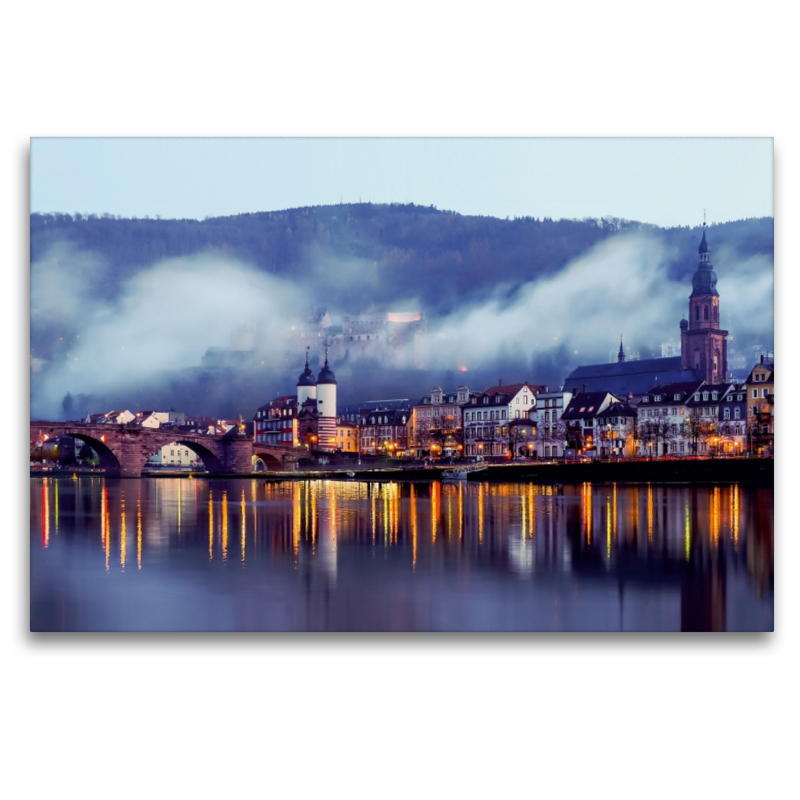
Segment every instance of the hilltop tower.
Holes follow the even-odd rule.
[[[698,250],[700,258],[698,266],[692,280],[692,292],[689,298],[689,320],[681,320],[681,369],[694,370],[696,377],[710,384],[721,383],[727,381],[727,341],[728,331],[719,328],[719,295],[716,288],[717,278],[710,260],[710,251],[706,239],[706,224],[704,220],[702,239]]]
[[[334,451],[336,447],[336,406],[337,384],[335,376],[329,365],[327,347],[326,350],[324,366],[319,373],[316,384],[317,402],[319,449]]]

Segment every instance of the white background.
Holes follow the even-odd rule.
[[[28,546],[24,430],[28,399],[28,136],[60,135],[775,135],[777,344],[779,393],[788,405],[797,381],[792,318],[797,287],[798,149],[796,24],[779,3],[585,3],[555,4],[375,3],[263,4],[43,2],[3,10],[2,201],[5,258],[3,333],[9,360],[3,404],[7,438],[4,484],[14,515],[6,527],[3,567],[3,784],[10,797],[231,797],[248,796],[439,797],[785,797],[797,789],[789,765],[797,759],[797,529],[787,495],[792,466],[790,416],[780,412],[776,542],[776,634],[752,636],[337,636],[33,636],[28,629]]]

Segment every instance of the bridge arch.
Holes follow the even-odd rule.
[[[192,438],[191,437],[178,437],[167,441],[166,437],[154,443],[152,448],[149,448],[145,451],[144,459],[142,465],[142,469],[149,458],[164,447],[172,444],[185,447],[193,451],[202,461],[205,468],[209,474],[217,474],[225,471],[222,462],[218,456],[202,443]],[[151,449],[153,452],[147,452]]]
[[[254,468],[255,466],[255,460],[260,459],[263,463],[266,471],[278,471],[284,469],[284,460],[278,457],[273,453],[258,449],[254,449],[253,458],[254,456]]]
[[[82,442],[92,448],[99,458],[99,466],[104,469],[107,477],[119,477],[121,474],[121,464],[119,459],[112,449],[99,437],[78,431],[69,430],[64,434]]]

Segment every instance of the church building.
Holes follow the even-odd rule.
[[[617,363],[588,365],[576,368],[565,380],[564,391],[579,392],[609,391],[618,396],[640,397],[658,385],[705,381],[710,384],[721,384],[727,381],[727,331],[719,328],[720,300],[716,287],[717,278],[710,260],[710,252],[706,238],[706,225],[704,221],[702,238],[699,248],[700,261],[692,280],[692,292],[689,298],[689,318],[680,321],[681,339],[681,356],[627,361],[621,340]]]

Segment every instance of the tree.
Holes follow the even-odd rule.
[[[666,455],[668,451],[668,444],[675,439],[677,435],[667,417],[656,417],[642,420],[638,426],[638,435],[639,441],[644,443],[650,451],[654,450],[656,458],[660,455]]]
[[[688,441],[690,446],[689,448],[692,455],[696,455],[701,451],[700,444],[707,442],[713,432],[713,422],[703,419],[697,412],[697,410],[693,410],[683,424],[683,435]]]

